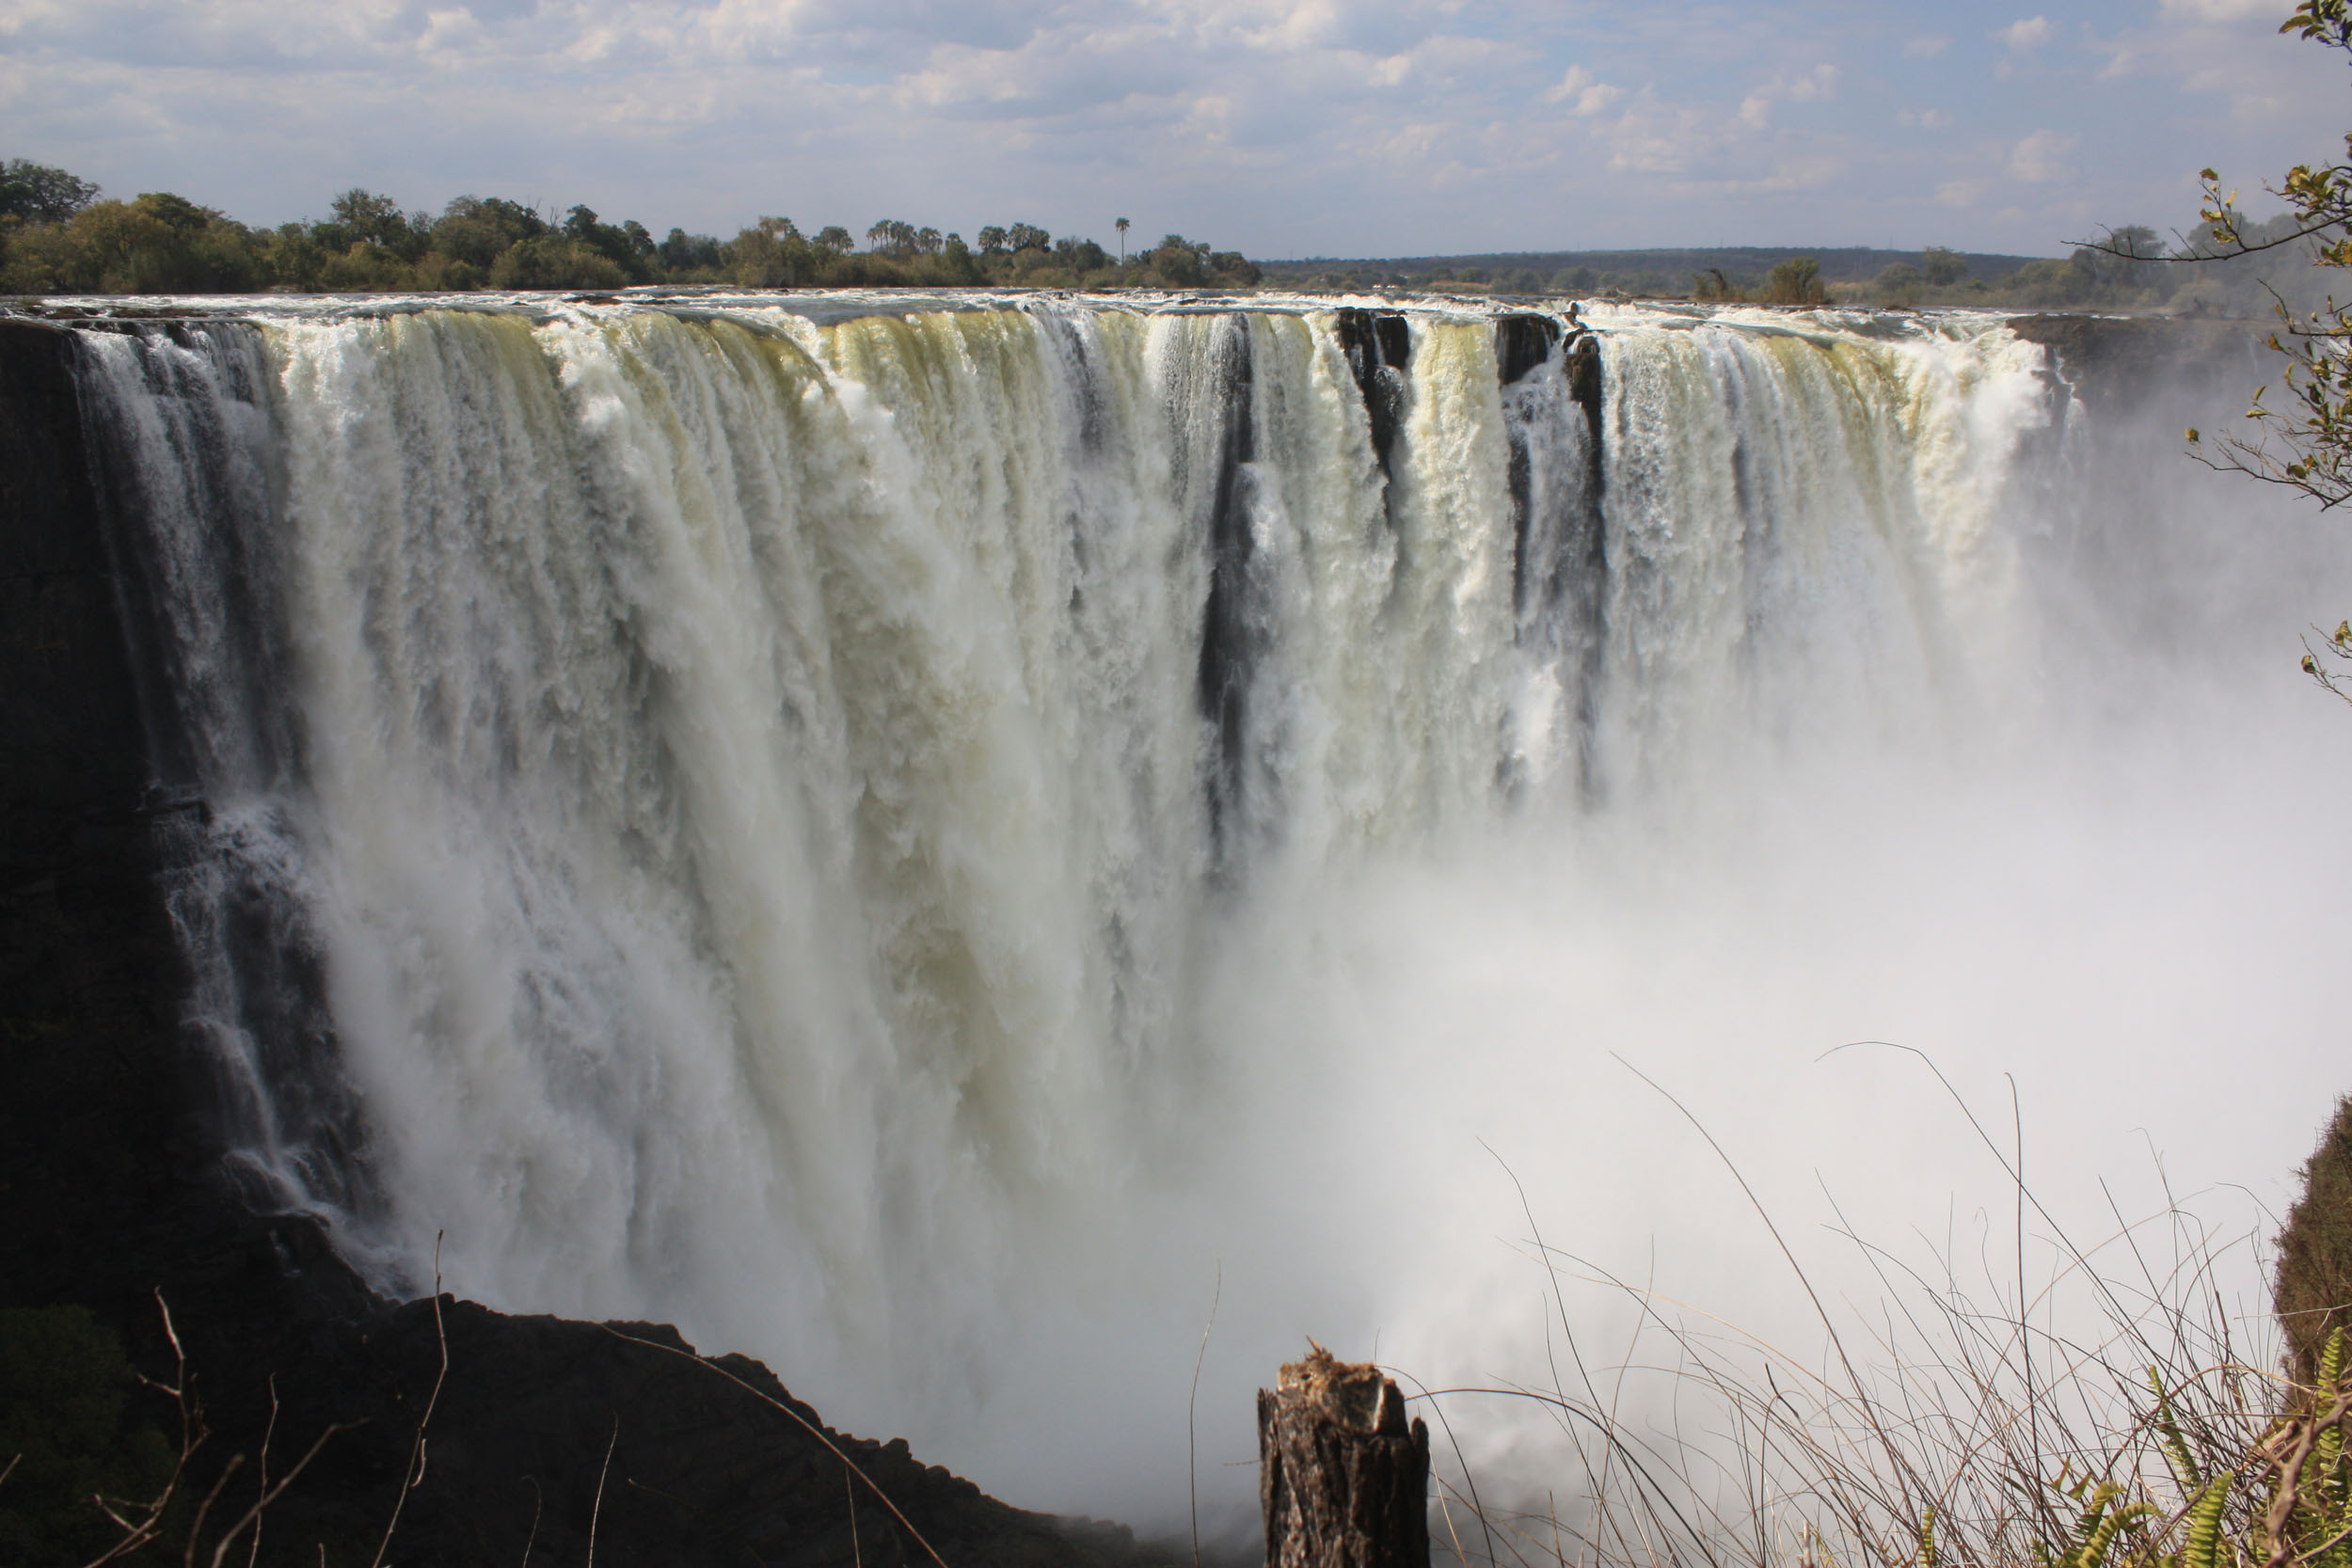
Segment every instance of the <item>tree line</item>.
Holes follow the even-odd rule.
[[[672,228],[661,240],[634,218],[612,224],[583,204],[559,217],[510,198],[460,196],[438,214],[405,210],[390,197],[354,187],[332,199],[327,218],[256,229],[170,192],[103,200],[99,187],[66,171],[18,158],[0,166],[0,294],[504,290],[605,290],[643,284],[716,284],[765,289],[805,287],[1248,287],[1261,276],[1248,258],[1171,233],[1148,249],[1114,255],[1095,240],[1053,234],[1031,223],[982,228],[969,244],[960,234],[885,218],[866,230],[863,248],[847,229],[834,224],[807,235],[787,217],[764,216],[728,239]]]
[[[2117,226],[2061,258],[1994,258],[1935,245],[1870,272],[1837,275],[1815,257],[1794,256],[1742,269],[1726,251],[1621,253],[1644,259],[1635,264],[1513,265],[1499,258],[1420,258],[1407,262],[1271,263],[1273,281],[1308,290],[1397,289],[1505,295],[1521,294],[1845,307],[2160,310],[2176,314],[2232,318],[2265,317],[2280,298],[2301,312],[2325,307],[2326,278],[2312,269],[2312,245],[2299,240],[2296,216],[2284,214],[2262,223],[2233,213],[2229,238],[2207,220],[2168,240],[2146,225]],[[1851,253],[1823,252],[1851,268]]]

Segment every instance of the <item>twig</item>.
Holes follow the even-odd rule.
[[[413,1447],[392,1513],[369,1568],[381,1568],[409,1495],[422,1482],[427,1465],[427,1432],[448,1369],[448,1353],[442,1309],[442,1279],[439,1259],[443,1233],[437,1233],[432,1306],[438,1351],[438,1368],[425,1407],[418,1422]]]
[[[197,1548],[206,1517],[224,1488],[242,1466],[245,1456],[240,1453],[231,1456],[197,1509],[183,1553],[183,1568],[193,1568]]]
[[[159,1289],[153,1292],[167,1340],[176,1359],[172,1384],[167,1386],[140,1372],[138,1383],[172,1399],[180,1420],[181,1441],[175,1463],[159,1494],[145,1506],[145,1517],[134,1523],[101,1497],[94,1499],[99,1508],[123,1533],[122,1538],[87,1567],[100,1568],[139,1550],[158,1536],[165,1513],[177,1493],[193,1456],[206,1439],[200,1407],[191,1403],[187,1396],[186,1355],[166,1300]]]
[[[1623,1058],[1612,1053],[1618,1062],[1670,1102],[1707,1141],[1747,1196],[1806,1293],[1830,1338],[1833,1348],[1852,1387],[1859,1393],[1863,1386],[1846,1352],[1843,1341],[1809,1277],[1780,1233],[1779,1228],[1744,1177],[1713,1135],[1678,1099]]]
[[[326,1427],[303,1456],[275,1485],[265,1490],[222,1538],[217,1544],[212,1560],[212,1568],[219,1568],[237,1535],[249,1526],[253,1528],[258,1542],[261,1521],[266,1511],[292,1485],[334,1435],[352,1429],[351,1425],[337,1423]]]
[[[617,1444],[619,1418],[616,1411],[613,1418],[612,1431],[608,1443],[608,1449],[599,1471],[597,1485],[592,1505],[591,1528],[588,1536],[586,1558],[586,1568],[594,1568],[595,1548],[603,1493],[612,1453]]]
[[[845,1497],[853,1558],[853,1568],[862,1568],[862,1549],[855,1512],[855,1490],[851,1478],[855,1472],[855,1468],[844,1455],[845,1473],[844,1478]]]
[[[268,1375],[266,1386],[270,1402],[270,1413],[260,1450],[258,1485],[261,1496],[265,1498],[270,1496],[268,1469],[269,1452],[279,1410],[279,1402],[275,1385],[275,1372]],[[247,1568],[253,1568],[257,1561],[262,1534],[262,1518],[257,1511],[252,1517],[252,1535],[248,1556]],[[215,1560],[216,1568],[221,1557],[216,1552]],[[233,1531],[230,1537],[225,1538],[222,1549],[226,1550],[226,1539],[233,1539]]]
[[[1500,1560],[1487,1522],[1485,1509],[1479,1499],[1474,1477],[1442,1406],[1416,1376],[1394,1368],[1382,1368],[1410,1382],[1421,1391],[1421,1397],[1429,1401],[1430,1408],[1438,1418],[1470,1492],[1470,1503],[1486,1537],[1489,1562],[1499,1568]]]

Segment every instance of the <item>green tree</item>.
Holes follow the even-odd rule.
[[[682,275],[715,271],[721,266],[720,243],[714,236],[691,235],[675,226],[658,246],[660,262],[675,279]]]
[[[432,223],[428,236],[431,249],[485,271],[513,245],[548,231],[546,222],[531,208],[503,198],[462,196],[449,202],[441,217]]]
[[[1799,306],[1817,305],[1826,301],[1826,290],[1820,278],[1818,261],[1808,257],[1796,257],[1777,263],[1767,273],[1761,297],[1769,303]]]
[[[1174,287],[1198,287],[1206,280],[1205,245],[1198,245],[1178,234],[1168,234],[1150,254],[1150,265],[1163,285]]]
[[[2143,225],[2128,225],[2108,229],[2105,240],[2096,245],[2076,247],[2072,258],[2085,267],[2097,285],[2109,290],[2123,286],[2156,286],[2167,269],[2150,264],[2164,260],[2164,247],[2154,230]]]
[[[1109,255],[1094,241],[1065,237],[1056,242],[1054,252],[1057,260],[1073,275],[1073,282],[1081,280],[1085,274],[1105,268],[1110,264]]]
[[[1968,263],[1961,253],[1945,246],[1928,246],[1923,250],[1917,266],[1919,274],[1928,284],[1937,287],[1947,287],[1966,280],[1972,273]]]
[[[980,262],[959,234],[951,233],[946,238],[939,263],[946,282],[961,285],[978,285],[988,280]]]
[[[1028,223],[1014,223],[1007,230],[1005,242],[1009,249],[1015,254],[1027,250],[1046,251],[1051,247],[1052,237],[1046,230]]]
[[[501,255],[488,272],[489,281],[497,288],[523,290],[597,290],[623,287],[630,278],[619,262],[579,236],[568,232],[550,232],[523,240]]]
[[[117,1338],[80,1307],[0,1308],[0,1453],[14,1456],[14,1466],[0,1492],[0,1560],[12,1563],[87,1561],[121,1538],[95,1502],[98,1496],[144,1499],[159,1491],[171,1470],[171,1454],[154,1427],[135,1419],[131,1406],[136,1379]]]
[[[1722,269],[1710,267],[1693,274],[1692,279],[1692,298],[1703,302],[1728,302],[1745,300],[1745,290],[1731,282]]]
[[[1909,262],[1897,261],[1888,264],[1873,279],[1870,286],[1870,297],[1879,304],[1906,307],[1916,306],[1927,280],[1921,268]]]
[[[330,203],[331,221],[325,227],[333,229],[333,235],[321,238],[337,250],[356,243],[380,246],[408,261],[422,252],[431,223],[421,213],[410,218],[393,198],[355,187],[338,195]]]
[[[562,231],[577,245],[610,261],[628,281],[646,282],[654,277],[659,264],[659,251],[644,226],[631,219],[618,226],[604,223],[596,213],[583,204],[569,209]],[[605,286],[593,282],[574,286]]]
[[[1261,269],[1239,252],[1210,252],[1206,256],[1206,266],[1219,282],[1239,286],[1253,286],[1260,282],[1263,275]]]
[[[1123,270],[1126,262],[1126,237],[1131,226],[1130,218],[1123,216],[1120,216],[1115,219],[1115,229],[1119,236],[1120,249],[1120,264]]]
[[[920,235],[914,226],[900,220],[883,219],[871,226],[866,232],[867,248],[872,253],[900,261],[911,259],[921,250]]]
[[[100,187],[59,168],[15,157],[0,166],[0,218],[12,217],[28,222],[62,224],[93,203],[100,194]]]
[[[810,280],[818,255],[788,217],[764,216],[723,248],[723,256],[737,283],[751,288],[787,288]]]

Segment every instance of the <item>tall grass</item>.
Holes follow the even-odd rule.
[[[2228,1283],[2267,1276],[2266,1229],[2219,1234],[2169,1195],[2161,1212],[2079,1246],[2042,1207],[2009,1155],[1976,1123],[2013,1182],[2020,1244],[2010,1274],[1965,1290],[1948,1257],[1926,1273],[1845,1227],[1843,1235],[1883,1293],[1867,1309],[1830,1303],[1742,1178],[1739,1182],[1780,1249],[1820,1329],[1819,1357],[1802,1357],[1671,1303],[1546,1243],[1527,1205],[1527,1250],[1548,1282],[1547,1377],[1538,1383],[1422,1391],[1443,1433],[1474,1427],[1498,1400],[1532,1406],[1549,1419],[1551,1484],[1533,1495],[1522,1444],[1514,1503],[1498,1502],[1493,1477],[1483,1491],[1458,1446],[1440,1471],[1437,1540],[1464,1564],[1597,1568],[2352,1568],[2352,1470],[2344,1445],[2352,1394],[2344,1324],[2313,1302],[2300,1311],[2328,1328],[2298,1372],[2266,1307],[2231,1309]],[[1568,1306],[1569,1290],[1598,1284],[1629,1301],[1639,1324],[1621,1362],[1588,1363]],[[2023,1243],[2029,1214],[2058,1251],[2048,1276],[2028,1283]]]

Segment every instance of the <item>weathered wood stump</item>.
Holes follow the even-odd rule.
[[[1426,1423],[1417,1418],[1407,1424],[1400,1390],[1373,1366],[1341,1363],[1317,1345],[1308,1359],[1281,1367],[1277,1389],[1258,1391],[1258,1411],[1267,1568],[1428,1568],[1430,1559],[1426,1507],[1429,1455]]]

